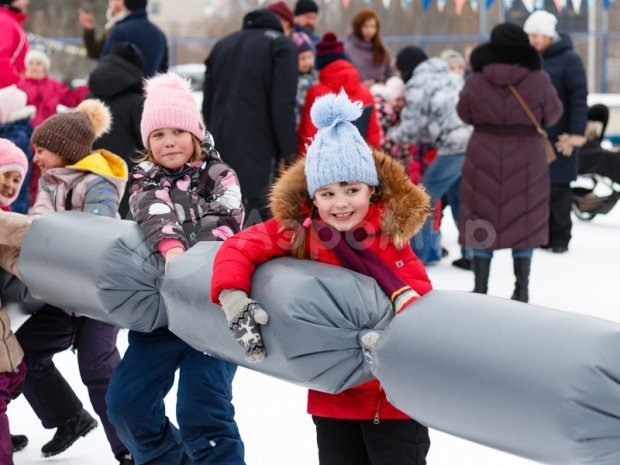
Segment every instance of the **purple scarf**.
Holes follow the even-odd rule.
[[[331,226],[326,224],[322,225],[312,222],[319,237],[334,253],[343,266],[351,270],[365,275],[374,278],[382,289],[388,296],[392,302],[396,315],[405,308],[419,298],[419,294],[408,285],[386,264],[375,254],[361,243],[369,236],[363,228],[350,232],[341,233]],[[352,241],[354,248],[348,241]]]

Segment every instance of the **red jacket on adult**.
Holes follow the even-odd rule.
[[[382,132],[377,113],[374,107],[374,99],[368,88],[362,84],[359,72],[351,63],[343,59],[338,59],[323,68],[319,73],[319,82],[308,89],[305,102],[302,108],[298,130],[298,154],[305,155],[307,146],[317,131],[310,117],[310,111],[316,99],[321,96],[332,93],[339,93],[343,88],[351,101],[361,101],[364,107],[368,106],[372,108],[368,127],[364,138],[371,147],[379,148],[381,144]]]
[[[244,230],[224,242],[214,260],[214,273],[211,284],[211,298],[217,303],[220,292],[225,289],[240,289],[250,294],[251,278],[256,267],[272,258],[288,255],[302,257],[337,266],[342,266],[334,254],[318,237],[314,228],[306,229],[301,225],[309,213],[311,201],[308,197],[304,172],[304,160],[299,160],[283,174],[274,186],[270,199],[270,207],[274,218]],[[429,199],[425,192],[409,181],[403,167],[395,160],[381,152],[375,151],[375,161],[382,189],[381,199],[371,206],[362,226],[369,235],[363,243],[396,273],[404,281],[421,295],[427,293],[432,287],[422,264],[414,254],[408,241],[423,224],[428,214]],[[375,380],[335,395],[310,390],[308,398],[308,413],[322,417],[360,420],[377,418],[386,419],[405,419],[410,418],[389,403],[379,383]],[[296,248],[293,244],[298,235],[300,245]],[[392,325],[399,320],[397,316]]]
[[[27,15],[23,13],[14,11],[4,7],[0,7],[0,88],[6,87],[17,83],[20,76],[25,70],[24,60],[29,47],[27,36],[22,25],[27,19]]]

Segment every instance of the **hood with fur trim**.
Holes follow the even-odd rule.
[[[381,230],[388,238],[390,242],[400,249],[409,242],[410,238],[420,230],[430,213],[430,198],[423,188],[415,185],[410,181],[401,164],[396,160],[382,152],[375,150],[373,155],[380,183],[379,190],[382,207]],[[283,225],[298,228],[309,214],[312,201],[309,196],[304,172],[305,160],[301,158],[285,172],[281,176],[272,188],[270,195],[270,209],[274,217]]]
[[[539,52],[531,46],[517,45],[502,45],[486,43],[475,48],[472,53],[470,59],[473,72],[481,72],[486,65],[495,64],[514,64],[519,65],[531,70],[538,70],[542,69],[542,58]]]

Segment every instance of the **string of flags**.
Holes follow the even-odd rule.
[[[544,0],[501,0],[506,9],[511,9],[517,2],[521,2],[527,11],[531,13],[535,10],[545,9]],[[469,3],[472,10],[477,11],[481,2],[488,9],[494,4],[495,0],[454,0],[454,7],[457,15],[461,15],[466,4]],[[566,10],[572,10],[578,13],[581,11],[583,0],[552,0],[558,12],[562,12]],[[447,6],[447,0],[421,0],[422,9],[425,11],[429,10],[434,2],[439,12],[443,12]],[[394,0],[399,2],[402,10],[408,9],[414,0]],[[351,6],[351,0],[339,0],[345,10]],[[391,0],[381,0],[383,7],[389,9],[393,1]],[[603,7],[606,9],[616,0],[602,0]],[[363,0],[363,6],[372,7],[374,3],[373,0]],[[590,10],[595,4],[596,0],[587,0],[587,6]],[[318,3],[331,4],[333,0],[314,0]],[[271,0],[258,0],[258,4],[262,6]],[[222,4],[227,0],[212,0],[212,3]]]
[[[49,52],[62,52],[70,55],[86,57],[87,55],[86,50],[84,47],[64,42],[56,39],[44,37],[34,34],[28,32],[28,39],[30,46],[35,48],[40,47]]]

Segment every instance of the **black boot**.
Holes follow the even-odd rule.
[[[14,452],[20,451],[24,449],[28,444],[29,442],[28,438],[24,435],[12,435],[11,433],[10,437]]]
[[[126,450],[115,455],[115,457],[118,461],[120,465],[135,465],[135,462],[130,452]]]
[[[515,300],[527,303],[529,299],[529,294],[528,290],[531,265],[531,257],[519,257],[513,259],[514,273],[516,278],[515,289],[511,298]]]
[[[98,423],[86,410],[82,409],[79,413],[72,418],[68,420],[58,427],[53,439],[43,446],[41,450],[44,457],[49,457],[59,454],[67,449],[78,439],[84,436],[97,427]]]
[[[474,256],[472,265],[474,273],[475,280],[475,284],[473,292],[476,293],[486,294],[488,287],[488,282],[490,270],[491,259],[482,257]]]

